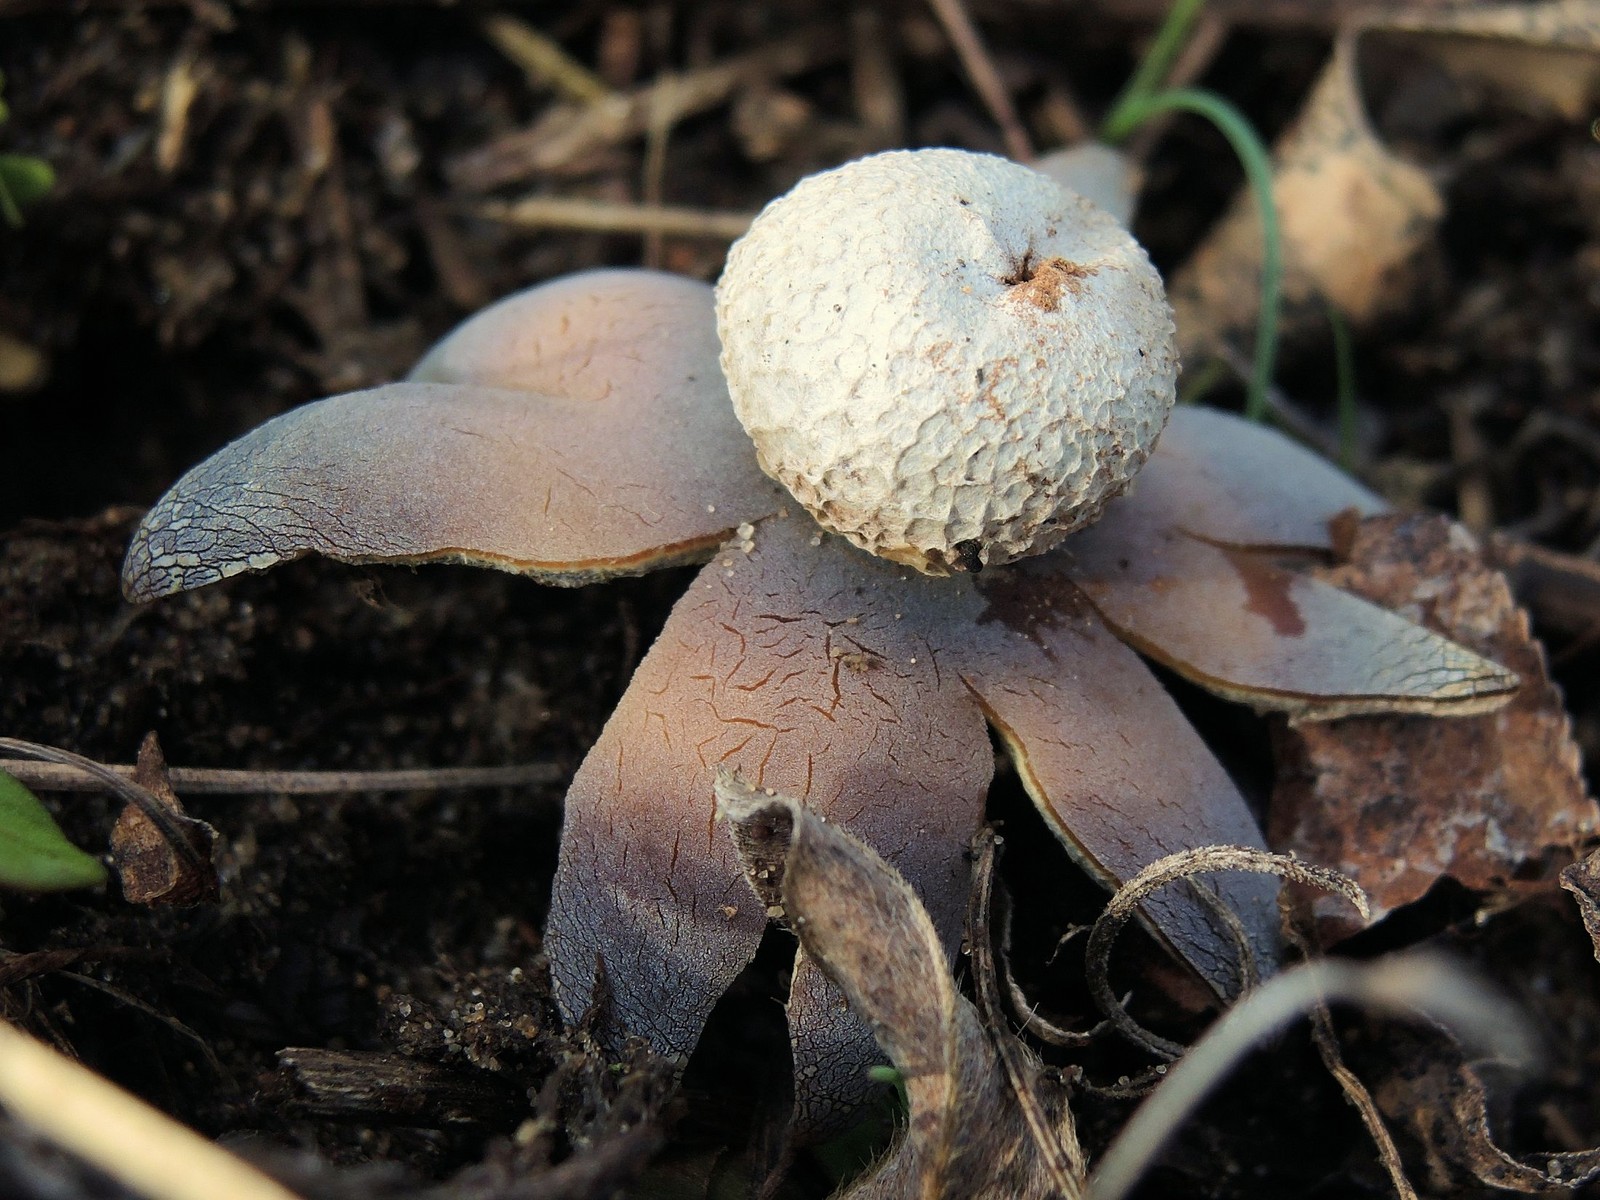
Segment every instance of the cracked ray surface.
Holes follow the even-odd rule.
[[[707,566],[678,606],[572,785],[547,938],[558,995],[570,1018],[582,1013],[594,992],[596,956],[604,961],[616,1025],[686,1055],[716,998],[753,954],[766,913],[752,910],[725,846],[712,832],[712,769],[732,767],[757,786],[797,795],[883,852],[921,894],[948,948],[959,934],[965,894],[965,848],[979,819],[992,761],[983,723],[994,720],[1051,826],[1109,887],[1174,850],[1220,842],[1260,846],[1261,836],[1243,799],[1146,667],[1048,570],[1005,572],[979,588],[969,580],[935,580],[861,553],[792,516],[763,523],[748,554],[732,545]],[[790,1009],[798,1102],[806,1123],[824,1125],[834,1106],[860,1092],[863,1067],[876,1056],[864,1027],[842,1013],[834,986],[804,961],[797,967]],[[1152,903],[1147,914],[1161,936],[1222,995],[1237,983],[1232,939],[1200,896],[1176,891]],[[1212,881],[1270,964],[1275,945],[1275,888],[1257,878]]]
[[[1140,651],[1224,698],[1303,719],[1326,719],[1363,713],[1406,712],[1466,715],[1492,710],[1506,702],[1519,683],[1515,673],[1399,616],[1310,577],[1281,568],[1262,550],[1329,548],[1328,520],[1341,511],[1372,512],[1382,507],[1369,493],[1279,435],[1220,414],[1181,409],[1132,493],[1111,503],[1102,520],[1043,561],[1079,586],[1118,635]],[[1227,449],[1231,429],[1237,455]]]
[[[615,1027],[646,1036],[670,1053],[687,1054],[715,1000],[752,955],[768,914],[753,903],[726,836],[714,827],[714,770],[735,769],[750,783],[806,796],[813,808],[874,844],[918,890],[949,947],[958,938],[967,888],[966,848],[980,821],[993,759],[981,716],[926,634],[949,595],[939,582],[850,550],[798,516],[767,521],[748,553],[733,544],[706,566],[677,605],[570,789],[546,942],[558,998],[570,1019],[590,1004],[597,956],[604,960]],[[819,1094],[850,1086],[846,1076],[877,1057],[865,1032],[826,1051],[810,1026],[833,1022],[837,993],[814,996],[794,1012],[800,1044],[818,1049],[812,1060],[796,1063],[797,1077]]]
[[[1149,528],[1112,513],[1052,564],[1076,582],[1111,626],[1135,648],[1227,699],[1301,718],[1322,719],[1372,712],[1478,713],[1503,705],[1518,684],[1516,674],[1393,613],[1311,578],[1283,570],[1256,554],[1213,546],[1175,528]]]
[[[1216,844],[1267,848],[1251,810],[1229,776],[1147,666],[1106,627],[1082,595],[1045,562],[981,581],[985,607],[964,647],[960,669],[1014,762],[1026,789],[1053,832],[1093,876],[1113,890],[1156,859],[1181,850]],[[1199,902],[1188,886],[1208,886],[1242,921],[1260,965],[1268,972],[1278,955],[1276,880],[1234,871],[1157,895],[1146,904],[1146,922],[1222,996],[1232,996],[1241,982],[1231,935],[1208,905]]]
[[[577,583],[705,557],[738,525],[777,508],[778,489],[760,474],[730,407],[718,368],[709,286],[646,272],[608,271],[579,276],[521,293],[470,321],[419,365],[416,379],[305,405],[260,426],[187,473],[151,510],[135,535],[123,573],[128,598],[144,600],[313,553],[350,561],[465,561],[534,575],[550,583]],[[521,331],[496,359],[484,353],[484,334],[510,323]]]

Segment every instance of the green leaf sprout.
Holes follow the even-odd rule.
[[[22,209],[44,197],[54,185],[56,177],[53,168],[45,161],[33,156],[14,154],[0,154],[0,218],[15,229],[23,225]],[[0,124],[9,119],[9,108],[0,97]],[[0,91],[4,86],[4,75],[0,72]]]
[[[42,803],[23,785],[5,772],[0,772],[0,886],[35,892],[56,891],[102,886],[106,881],[109,873],[100,861],[71,844]]]

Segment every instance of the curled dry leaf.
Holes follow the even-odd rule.
[[[1385,1117],[1416,1139],[1424,1149],[1432,1186],[1438,1194],[1459,1194],[1463,1185],[1479,1184],[1520,1193],[1559,1192],[1570,1195],[1570,1190],[1600,1179],[1600,1148],[1511,1154],[1499,1146],[1489,1120],[1490,1095],[1478,1070],[1452,1037],[1446,1032],[1390,1029],[1380,1045],[1384,1076],[1372,1092]]]
[[[974,1006],[956,990],[947,951],[915,892],[876,852],[796,799],[754,788],[724,773],[716,782],[717,798],[752,887],[764,908],[779,911],[809,953],[838,985],[903,1077],[910,1112],[907,1129],[890,1153],[843,1194],[849,1200],[952,1196],[1042,1197],[1060,1195],[1061,1177],[1049,1168]],[[1059,1088],[1035,1092],[1047,1107],[1065,1103]],[[1035,1072],[1043,1069],[1031,1056],[1025,1060]]]
[[[1458,78],[1497,89],[1516,102],[1554,110],[1569,119],[1584,114],[1600,66],[1600,6],[1592,0],[1564,0],[1554,3],[1433,10],[1367,11],[1352,18],[1339,33],[1329,62],[1296,121],[1275,146],[1274,194],[1283,240],[1285,302],[1322,322],[1321,301],[1330,302],[1359,324],[1399,310],[1413,293],[1407,268],[1432,238],[1446,206],[1437,174],[1395,153],[1372,127],[1362,57],[1377,44],[1399,45],[1413,62],[1430,62]],[[1256,202],[1242,194],[1193,257],[1175,274],[1169,290],[1185,360],[1255,324],[1262,236]]]
[[[1121,929],[1151,895],[1170,885],[1192,881],[1211,871],[1244,871],[1284,878],[1343,898],[1365,922],[1371,913],[1359,886],[1338,872],[1283,855],[1272,854],[1249,847],[1211,845],[1177,853],[1149,865],[1120,887],[1091,928],[1085,952],[1090,991],[1110,1026],[1157,1057],[1177,1059],[1186,1047],[1152,1033],[1133,1019],[1111,985],[1109,967],[1111,947]],[[1259,980],[1259,957],[1243,928],[1238,929],[1236,941],[1246,988],[1253,988]]]
[[[1543,654],[1500,574],[1485,566],[1469,533],[1441,516],[1381,516],[1341,522],[1337,564],[1317,571],[1324,581],[1383,605],[1516,670],[1523,687],[1497,712],[1441,723],[1398,715],[1357,717],[1325,725],[1289,725],[1277,737],[1280,765],[1269,830],[1273,844],[1349,874],[1368,892],[1377,916],[1419,897],[1441,877],[1449,876],[1473,889],[1514,894],[1550,888],[1552,871],[1600,827],[1600,811],[1586,793],[1559,690],[1549,681]]]
[[[1578,906],[1581,918],[1592,942],[1596,959],[1600,962],[1600,851],[1593,851],[1581,859],[1562,870],[1560,877],[1561,886],[1572,894]]]
[[[187,816],[169,781],[165,759],[154,732],[144,738],[137,757],[133,783],[145,789],[170,815],[171,825],[185,841],[187,853],[172,845],[168,830],[159,829],[137,805],[130,803],[122,809],[111,836],[112,862],[125,897],[130,903],[175,906],[207,903],[217,899],[219,883],[212,856],[217,831],[209,824]]]

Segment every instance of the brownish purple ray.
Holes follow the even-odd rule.
[[[1307,720],[1362,713],[1407,712],[1468,715],[1503,705],[1517,685],[1516,674],[1393,613],[1278,565],[1267,551],[1328,548],[1328,521],[1341,510],[1376,511],[1382,506],[1360,487],[1277,434],[1216,413],[1180,409],[1131,493],[1111,503],[1099,523],[1075,536],[1044,562],[1080,587],[1109,625],[1134,648],[1227,699]]]
[[[152,510],[134,536],[123,574],[128,598],[143,601],[312,553],[349,561],[462,561],[530,574],[548,583],[578,583],[707,557],[736,526],[777,509],[779,490],[758,471],[719,374],[710,287],[678,277],[639,271],[608,271],[576,276],[513,296],[469,321],[425,359],[412,381],[332,398],[290,411],[237,440],[183,476]]]
[[[767,915],[754,907],[725,833],[714,827],[713,781],[717,767],[732,769],[753,785],[805,796],[815,810],[874,844],[917,887],[948,946],[955,948],[967,891],[966,849],[979,824],[993,762],[983,718],[928,631],[941,632],[952,595],[947,580],[933,580],[854,550],[798,515],[763,522],[748,551],[733,543],[707,565],[675,608],[570,789],[546,941],[559,1001],[570,1018],[591,1003],[597,960],[604,962],[614,1029],[643,1034],[668,1053],[688,1054],[716,998],[752,955]],[[877,1057],[865,1030],[840,1020],[838,992],[802,969],[792,1013],[802,1103],[826,1108],[828,1096],[860,1089],[864,1065]],[[955,608],[972,610],[970,587],[956,586]]]
[[[961,641],[960,670],[1017,768],[1023,784],[1050,828],[1080,863],[1113,890],[1157,858],[1208,844],[1266,848],[1254,816],[1233,782],[1149,668],[1108,630],[1085,598],[1044,561],[982,582],[986,607]],[[1147,923],[1221,995],[1233,996],[1241,980],[1237,949],[1210,906],[1186,888],[1155,897],[1146,906]],[[1278,954],[1276,880],[1232,872],[1206,883],[1241,920],[1264,971],[1270,972]]]

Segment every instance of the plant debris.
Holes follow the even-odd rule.
[[[152,732],[141,744],[133,782],[150,793],[166,810],[190,850],[185,854],[176,853],[165,832],[152,823],[136,804],[128,804],[118,818],[111,835],[112,859],[124,896],[130,903],[183,905],[215,902],[219,887],[211,855],[217,835],[213,826],[188,818],[171,786],[158,740]]]
[[[1270,812],[1269,837],[1275,847],[1333,867],[1361,883],[1378,917],[1421,897],[1444,876],[1500,899],[1549,891],[1580,845],[1600,831],[1600,810],[1587,793],[1560,692],[1549,680],[1542,648],[1532,638],[1527,616],[1514,602],[1504,577],[1485,565],[1471,535],[1442,516],[1383,516],[1342,520],[1336,529],[1336,563],[1315,573],[1328,582],[1390,608],[1513,669],[1523,682],[1508,704],[1494,713],[1434,722],[1402,716],[1353,717],[1329,724],[1293,723],[1277,728],[1278,780]]]
[[[754,891],[767,910],[779,912],[806,950],[839,986],[903,1078],[910,1110],[907,1128],[894,1149],[843,1194],[851,1200],[891,1200],[902,1197],[1003,1195],[1025,1199],[1080,1195],[1082,1163],[1062,1089],[1037,1087],[1043,1064],[1014,1050],[1008,1065],[1026,1072],[1020,1080],[1003,1068],[993,1037],[1010,1038],[1009,1031],[987,1029],[973,1004],[955,990],[950,962],[924,907],[904,880],[868,846],[801,803],[722,774],[716,782],[718,801]],[[1029,1105],[1042,1116],[1045,1128],[1030,1118]]]

